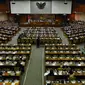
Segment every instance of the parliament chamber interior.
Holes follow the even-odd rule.
[[[85,0],[0,0],[0,85],[85,85]]]

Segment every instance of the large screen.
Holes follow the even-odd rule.
[[[11,13],[14,14],[71,14],[72,5],[72,1],[70,1],[66,0],[66,4],[64,0],[58,0],[46,1],[48,0],[44,1],[46,0],[42,1],[38,1],[38,0],[37,1],[33,0],[35,1],[31,1],[27,0],[29,1],[10,1]]]
[[[14,14],[26,14],[30,13],[30,1],[10,1],[11,13]]]
[[[52,1],[52,13],[55,14],[71,14],[72,5],[72,1],[65,1],[67,2],[63,1],[59,0],[61,1]]]

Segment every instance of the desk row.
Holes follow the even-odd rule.
[[[47,47],[44,49],[49,50],[55,50],[64,51],[68,50],[69,51],[79,51],[81,49],[74,47],[58,47],[60,46],[56,47],[58,46],[54,46],[52,47]]]
[[[85,61],[85,57],[80,57],[79,55],[79,58],[77,54],[77,56],[59,56],[55,55],[57,56],[46,56],[46,61]]]
[[[10,50],[10,51],[14,50],[18,51],[16,50],[31,50],[31,46],[27,46],[29,45],[25,46],[15,46],[17,45],[13,46],[7,46],[3,45],[5,46],[0,45],[0,50]]]
[[[0,51],[0,54],[30,54],[30,51]]]
[[[66,80],[62,79],[64,80],[60,80],[52,81],[48,80],[46,81],[46,85],[84,85],[85,84],[85,80],[74,80],[68,81],[70,80]]]
[[[44,45],[48,47],[53,46],[53,47],[57,46],[60,47],[58,46],[63,47],[77,47],[76,44],[46,44]]]
[[[14,45],[10,44],[12,45],[8,44],[0,44],[0,47],[28,47],[32,45],[29,43],[27,44],[12,44]]]
[[[48,51],[45,51],[46,54],[81,54],[81,51],[71,51],[73,50],[70,51],[63,50],[65,51],[53,50],[55,51],[52,50]]]
[[[7,60],[9,61],[0,61],[0,66],[25,66],[26,62],[24,61],[11,61]]]
[[[58,62],[54,61],[55,62],[50,61],[46,61],[45,64],[47,66],[62,66],[60,65],[65,66],[85,66],[85,62],[81,61],[80,62],[78,61],[76,62],[72,61],[68,62],[70,61],[60,61],[62,62],[56,61]]]
[[[44,72],[44,76],[60,76],[58,75],[63,76],[69,76],[73,73],[74,76],[85,76],[85,68],[84,70],[78,69],[79,70],[75,69],[67,70],[63,70],[63,68],[61,69],[56,70],[58,69],[46,69],[45,74]]]
[[[20,85],[20,80],[11,80],[5,79],[7,80],[1,80],[0,78],[0,85]]]
[[[13,76],[20,76],[21,75],[21,71],[15,70],[17,71],[10,71],[12,70],[6,71],[2,71],[4,70],[0,71],[0,78],[2,76],[3,77],[7,77],[8,76],[12,77]]]
[[[3,60],[1,61],[10,60],[14,60],[12,61],[17,60],[22,60],[23,61],[27,59],[28,58],[30,57],[26,55],[0,55],[0,61]]]

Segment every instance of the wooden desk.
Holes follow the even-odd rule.
[[[85,61],[85,59],[81,59],[80,57],[80,59],[72,58],[66,59],[68,58],[61,58],[63,59],[58,58],[54,59],[53,58],[49,58],[45,60],[48,61]]]
[[[69,83],[67,84],[52,84],[55,85],[82,85],[82,83],[77,83],[75,84]]]
[[[77,53],[69,52],[70,53],[62,52],[45,52],[46,55],[49,55],[47,54],[52,55],[59,55],[57,54],[62,55],[73,55],[71,54],[76,55],[80,54],[81,53]]]
[[[78,47],[74,44],[46,44],[44,45],[49,47],[52,46],[60,46],[63,47],[61,46],[68,47]]]
[[[69,48],[68,49],[64,48],[60,49],[61,48],[44,48],[49,51],[49,50],[53,50],[64,51],[80,51],[80,49],[74,48],[73,49]]]

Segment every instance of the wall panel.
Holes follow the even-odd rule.
[[[74,8],[73,11],[74,12],[85,12],[85,4],[78,4],[76,3]]]
[[[31,13],[34,14],[51,14],[52,6],[51,5],[51,1],[36,1],[31,1],[31,8],[30,6],[31,10]],[[46,4],[44,8],[45,9],[39,9],[37,5],[35,4],[38,2],[40,3],[41,2],[41,3],[46,2]]]
[[[76,13],[75,16],[75,20],[78,20],[85,21],[85,13]]]
[[[8,18],[7,14],[1,13],[0,14],[0,21],[4,21],[9,19]]]
[[[72,1],[67,1],[67,4],[64,4],[65,1],[52,1],[52,13],[55,14],[71,14],[72,5]]]
[[[6,11],[9,11],[9,7],[5,4],[0,4],[0,12],[2,12],[6,13]]]
[[[30,12],[30,1],[10,1],[11,13],[14,14],[29,14]]]

